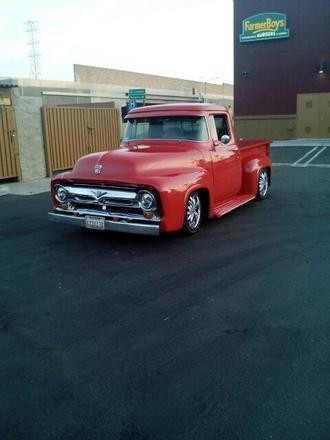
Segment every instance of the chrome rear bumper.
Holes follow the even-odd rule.
[[[148,235],[159,235],[160,231],[159,224],[146,224],[134,222],[116,221],[105,219],[105,230],[118,232],[139,234]],[[85,218],[77,216],[61,214],[50,212],[48,214],[48,218],[50,221],[72,225],[83,227],[85,227]]]

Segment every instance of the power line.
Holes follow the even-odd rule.
[[[38,46],[39,42],[37,39],[37,34],[38,30],[37,25],[37,21],[30,20],[25,23],[26,27],[26,31],[28,34],[28,44],[30,48],[29,58],[31,59],[30,64],[30,77],[36,79],[41,78],[41,70],[39,62],[40,53],[38,51]]]

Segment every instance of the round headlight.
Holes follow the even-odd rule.
[[[59,185],[55,188],[55,198],[61,203],[65,202],[67,199],[68,195],[68,191],[63,187]]]
[[[142,209],[146,210],[150,210],[156,207],[156,201],[154,195],[147,191],[140,191],[139,194],[140,206],[141,204]]]

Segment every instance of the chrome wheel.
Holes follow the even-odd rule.
[[[187,204],[186,213],[186,228],[189,233],[192,233],[197,232],[201,222],[202,207],[200,197],[198,193],[199,192],[194,192],[190,194]]]
[[[258,182],[258,194],[259,198],[263,199],[266,198],[268,191],[269,183],[268,176],[268,172],[265,170],[264,170],[260,172]]]

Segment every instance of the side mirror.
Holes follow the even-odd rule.
[[[220,140],[221,143],[224,144],[228,144],[230,141],[230,137],[227,135],[223,135]]]

